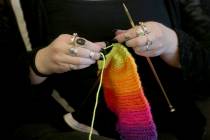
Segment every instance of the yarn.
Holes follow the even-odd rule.
[[[91,125],[89,134],[89,138],[87,139],[91,140],[92,138],[93,130],[95,119],[96,112],[98,104],[99,95],[103,79],[103,74],[105,66],[106,60],[105,61],[105,57],[102,52],[101,55],[103,59],[103,60],[101,64],[102,70],[101,71],[99,84],[96,95],[95,103],[92,117]]]
[[[105,100],[108,107],[118,118],[116,125],[116,129],[119,133],[121,135],[121,139],[126,140],[157,140],[157,135],[155,123],[154,123],[149,103],[146,98],[144,94],[143,88],[141,84],[140,78],[137,71],[137,66],[134,59],[127,49],[127,48],[117,42],[115,45],[114,43],[112,49],[106,56],[106,62],[103,77],[102,87],[103,86]],[[101,61],[98,64],[99,69],[102,68]]]

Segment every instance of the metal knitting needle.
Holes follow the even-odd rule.
[[[166,93],[165,89],[164,89],[162,84],[154,67],[152,63],[152,62],[149,57],[146,57],[146,58],[151,69],[156,79],[156,80],[158,83],[167,102],[169,106],[170,110],[170,112],[174,112],[175,110],[175,109],[172,105]],[[124,3],[125,2],[122,2],[125,12],[127,16],[132,27],[134,28],[135,26],[134,22],[131,16],[129,11],[128,10],[128,9]]]

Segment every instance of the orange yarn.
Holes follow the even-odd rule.
[[[150,111],[150,107],[148,102],[144,94],[139,75],[138,76],[137,67],[134,59],[125,47],[120,44],[113,44],[113,47],[110,53],[106,57],[106,67],[104,71],[103,80],[103,84],[102,82],[103,87],[105,100],[109,109],[116,114],[118,118],[117,125],[117,131],[121,134],[122,139],[129,140],[157,140],[157,134],[155,125],[153,121],[152,115]]]

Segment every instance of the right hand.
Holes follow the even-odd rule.
[[[129,47],[133,48],[134,52],[139,56],[152,57],[161,56],[159,57],[169,65],[175,67],[180,67],[179,56],[178,39],[177,35],[175,31],[160,23],[152,21],[148,21],[141,25],[138,25],[128,30],[119,30],[114,34],[116,34],[115,38],[119,43],[125,42],[126,46]],[[146,35],[144,30],[143,32],[143,29],[147,31]],[[142,35],[139,34],[141,31]]]
[[[41,73],[49,75],[55,73],[63,73],[71,70],[75,70],[82,69],[88,67],[96,62],[100,57],[100,53],[101,48],[105,47],[105,43],[101,42],[95,43],[89,41],[83,38],[81,38],[85,40],[85,44],[81,45],[77,43],[72,43],[73,35],[63,34],[59,36],[50,44],[50,45],[44,48],[40,49],[37,53],[35,60],[35,64],[37,68]],[[76,37],[76,39],[80,38],[81,37]]]

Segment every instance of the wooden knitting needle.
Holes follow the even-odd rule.
[[[170,110],[170,112],[174,112],[175,110],[175,109],[172,105],[166,93],[165,89],[164,89],[162,84],[154,67],[152,63],[152,62],[149,57],[146,57],[146,58],[151,69],[156,79],[156,80],[158,83],[167,102],[169,106]],[[134,28],[135,26],[134,22],[131,16],[129,11],[128,10],[128,9],[124,3],[125,2],[122,2],[125,12],[127,16],[132,27]]]

